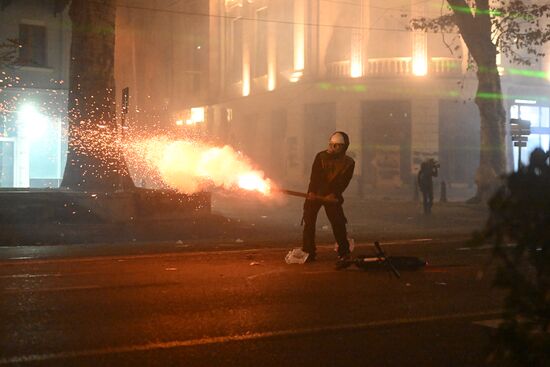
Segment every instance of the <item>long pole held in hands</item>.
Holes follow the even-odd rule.
[[[286,195],[299,197],[308,198],[308,194],[303,192],[296,191],[284,189],[279,189],[278,191]],[[335,199],[329,199],[325,197],[321,196],[316,196],[312,199],[315,200],[320,201],[328,203],[338,203],[338,199],[334,198]]]

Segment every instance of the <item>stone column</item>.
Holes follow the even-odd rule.
[[[412,99],[412,130],[411,134],[412,158],[412,173],[415,174],[418,172],[421,162],[429,158],[433,158],[438,159],[439,153],[439,104],[437,99]]]
[[[294,3],[294,71],[303,71],[305,66],[305,0],[295,0]]]
[[[419,76],[423,76],[427,75],[429,66],[427,47],[427,33],[422,31],[412,31],[412,53],[411,68],[413,75]],[[420,2],[413,0],[411,0],[411,17],[414,18],[425,16],[426,12],[426,2]]]
[[[285,141],[285,167],[288,179],[290,185],[297,185],[295,189],[299,189],[302,187],[305,189],[307,185],[307,178],[304,174],[304,165],[306,164],[304,161],[304,127],[305,109],[303,103],[293,103],[288,106],[287,111],[287,135]]]
[[[352,99],[350,98],[341,100],[337,103],[336,120],[336,129],[346,132],[350,138],[350,145],[347,154],[355,160],[355,165],[354,176],[346,192],[347,196],[358,196],[360,191],[359,185],[360,183],[358,179],[362,173],[362,146],[361,101],[357,99]]]

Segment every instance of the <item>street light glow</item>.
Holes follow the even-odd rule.
[[[31,140],[36,140],[40,138],[45,134],[47,130],[48,118],[39,112],[34,104],[30,103],[24,103],[18,110],[18,121],[22,129],[22,133],[26,136]]]

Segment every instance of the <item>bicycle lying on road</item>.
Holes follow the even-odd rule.
[[[426,266],[427,262],[420,258],[412,256],[387,256],[377,240],[374,243],[375,255],[360,255],[354,258],[339,261],[336,266],[337,270],[342,270],[354,265],[363,270],[370,270],[386,268],[394,275],[398,278],[402,277],[399,270],[417,270]]]

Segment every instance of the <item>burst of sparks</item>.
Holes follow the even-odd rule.
[[[17,134],[19,121],[13,119],[13,114],[22,106],[29,103],[35,105],[37,111],[51,120],[60,122],[60,142],[69,140],[69,148],[81,155],[93,157],[95,163],[84,166],[77,161],[69,163],[81,166],[85,180],[91,177],[102,178],[109,173],[120,173],[120,166],[117,162],[124,157],[136,184],[140,187],[146,181],[148,187],[164,188],[169,187],[187,194],[218,188],[235,191],[247,190],[269,196],[273,191],[274,185],[261,170],[255,169],[250,159],[228,145],[218,146],[204,142],[200,136],[192,133],[182,139],[181,131],[177,132],[177,138],[173,138],[176,132],[163,130],[157,126],[162,125],[160,121],[151,121],[147,126],[149,132],[137,126],[133,129],[131,118],[127,121],[130,127],[122,130],[115,121],[94,121],[93,116],[88,120],[82,120],[74,113],[66,111],[66,92],[51,89],[49,95],[45,96],[24,89],[33,85],[21,84],[20,78],[1,71],[0,76],[0,89],[12,88],[13,97],[0,104],[0,120],[12,122],[5,127],[4,134]],[[102,102],[94,96],[85,97],[87,104],[114,103],[113,101]],[[52,80],[53,84],[63,84],[63,81]],[[69,132],[68,125],[69,118],[73,123]],[[53,160],[62,160],[61,156],[49,158]],[[177,126],[182,127],[186,123],[182,121]]]

